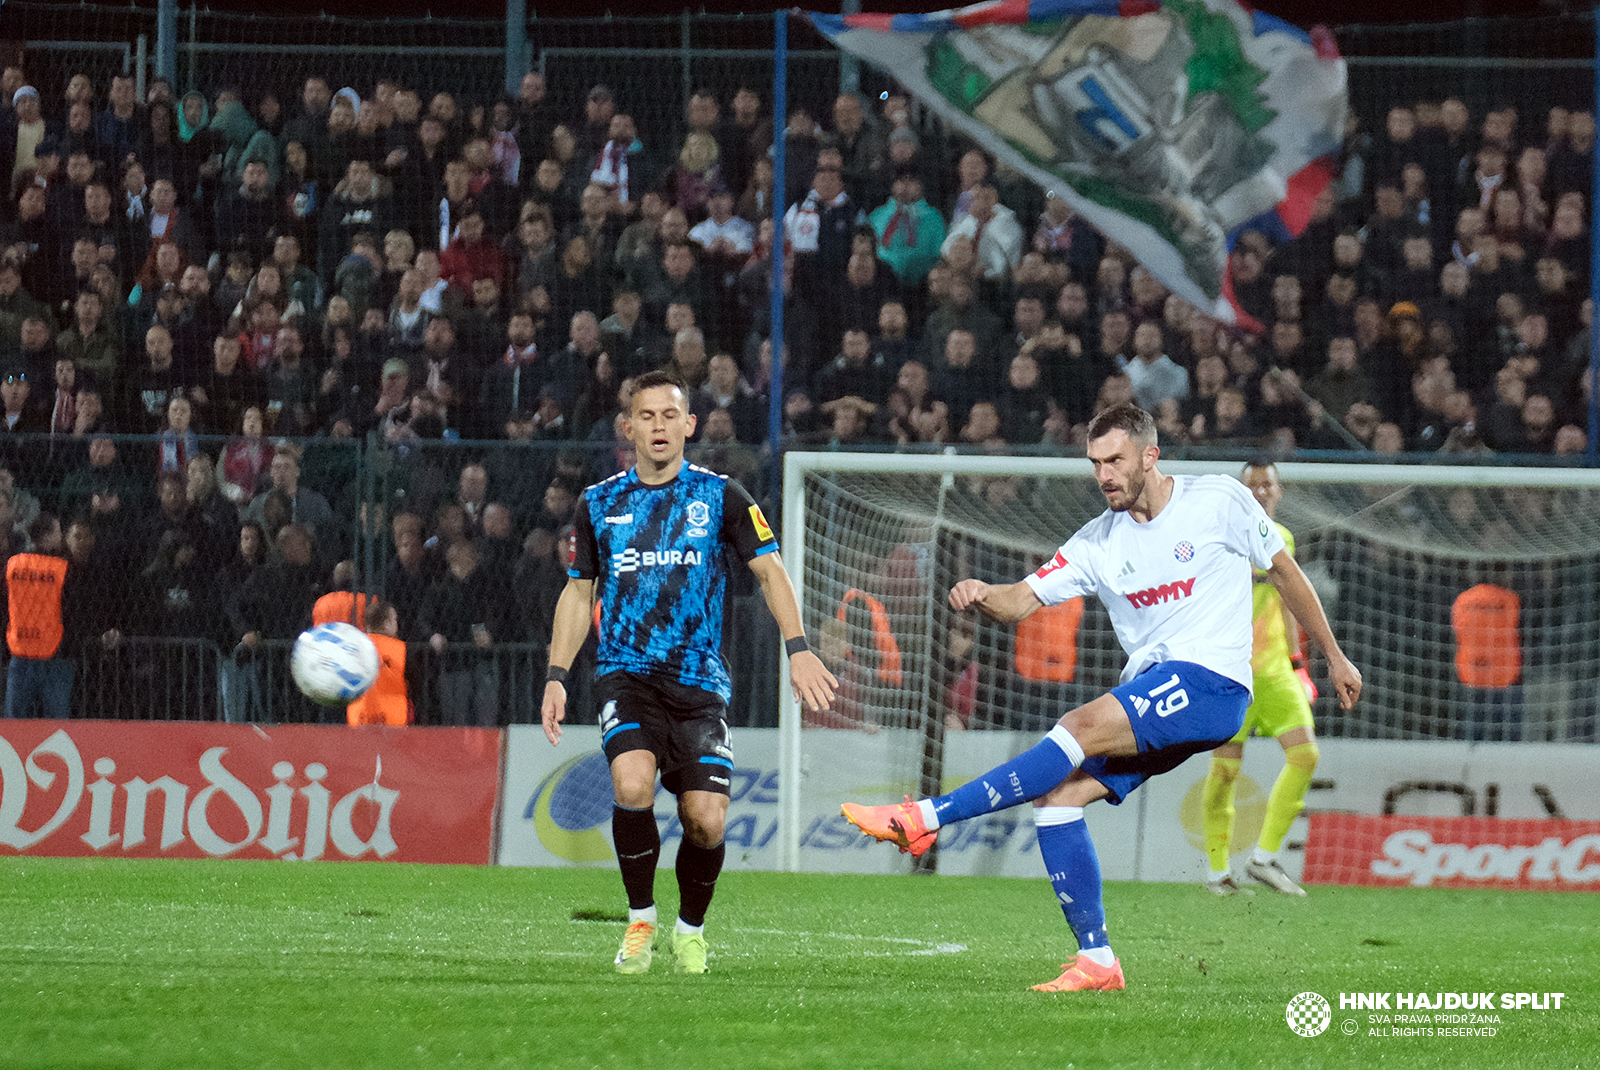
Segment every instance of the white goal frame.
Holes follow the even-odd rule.
[[[806,546],[805,477],[812,472],[866,472],[956,476],[1091,477],[1093,471],[1086,457],[960,455],[951,450],[943,453],[789,452],[784,455],[782,539],[784,564],[804,611]],[[1533,468],[1467,464],[1447,465],[1360,464],[1287,461],[1276,463],[1280,474],[1287,483],[1364,483],[1461,487],[1515,487],[1549,489],[1600,489],[1600,470],[1573,468]],[[788,658],[779,653],[779,804],[778,837],[779,869],[799,872],[801,745],[801,712],[789,686]],[[1168,474],[1238,474],[1244,461],[1196,461],[1164,460],[1161,467]],[[1062,531],[1063,541],[1072,533]]]

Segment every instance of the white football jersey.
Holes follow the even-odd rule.
[[[1124,683],[1156,663],[1172,660],[1192,662],[1252,687],[1252,566],[1266,570],[1286,543],[1246,486],[1229,476],[1177,476],[1170,501],[1151,521],[1140,524],[1127,513],[1108,510],[1075,533],[1044,566],[1024,580],[1046,606],[1087,594],[1096,595],[1107,609],[1118,639],[1129,656],[1121,676]]]

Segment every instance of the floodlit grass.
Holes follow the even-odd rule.
[[[614,871],[411,866],[7,858],[0,861],[0,1066],[11,1068],[433,1068],[437,1067],[818,1068],[995,1068],[1336,1067],[1541,1068],[1600,1065],[1600,902],[1590,895],[1317,888],[1303,901],[1270,894],[1221,901],[1192,886],[1115,884],[1107,889],[1112,935],[1131,984],[1125,993],[1035,994],[1026,986],[1055,977],[1072,941],[1044,881],[728,874],[711,913],[712,971],[703,977],[675,975],[664,952],[646,977],[616,977],[610,963],[620,937],[621,886]],[[1565,992],[1561,1011],[1500,1011],[1496,1037],[1368,1037],[1368,1012],[1338,1011],[1338,992]],[[1334,1002],[1333,1028],[1311,1040],[1285,1025],[1286,1002],[1308,989]],[[663,917],[675,902],[675,881],[661,873]]]

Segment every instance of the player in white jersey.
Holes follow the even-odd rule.
[[[997,621],[1018,622],[1045,606],[1092,592],[1104,603],[1128,659],[1118,687],[1067,713],[1037,746],[944,796],[888,806],[843,805],[844,815],[866,833],[919,857],[935,843],[940,825],[1033,801],[1041,855],[1080,950],[1055,981],[1033,987],[1042,991],[1125,988],[1124,971],[1108,945],[1098,859],[1083,819],[1083,806],[1102,798],[1119,804],[1139,783],[1227,740],[1238,731],[1252,693],[1252,565],[1263,570],[1297,620],[1327,656],[1329,673],[1342,706],[1349,709],[1360,696],[1361,674],[1340,650],[1317,596],[1265,513],[1241,484],[1226,477],[1167,477],[1156,468],[1159,455],[1154,418],[1132,405],[1118,405],[1097,415],[1089,424],[1088,458],[1110,509],[1077,532],[1042,569],[1016,583],[998,586],[967,578],[950,590],[950,605],[960,612],[973,607]]]

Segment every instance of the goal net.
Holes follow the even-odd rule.
[[[1105,509],[1085,459],[791,452],[785,464],[785,556],[801,595],[808,635],[844,686],[832,711],[801,714],[785,687],[783,799],[794,840],[821,834],[815,823],[798,829],[800,815],[836,811],[838,801],[807,796],[834,783],[811,757],[838,753],[837,732],[860,736],[846,753],[873,766],[855,770],[854,779],[886,799],[937,793],[978,773],[969,756],[989,753],[986,736],[1041,733],[1067,709],[1115,686],[1125,658],[1102,607],[1092,598],[1048,608],[1017,627],[951,612],[945,594],[962,577],[1007,584],[1038,568],[1081,525]],[[1600,481],[1593,472],[1568,470],[1287,463],[1278,467],[1286,489],[1276,518],[1296,536],[1298,558],[1321,597],[1341,644],[1366,677],[1362,700],[1352,712],[1338,709],[1320,655],[1309,666],[1322,695],[1313,705],[1320,736],[1396,740],[1566,741],[1594,739],[1600,639]],[[1238,463],[1167,462],[1164,472],[1239,474]],[[798,862],[798,843],[788,843],[788,864]]]

